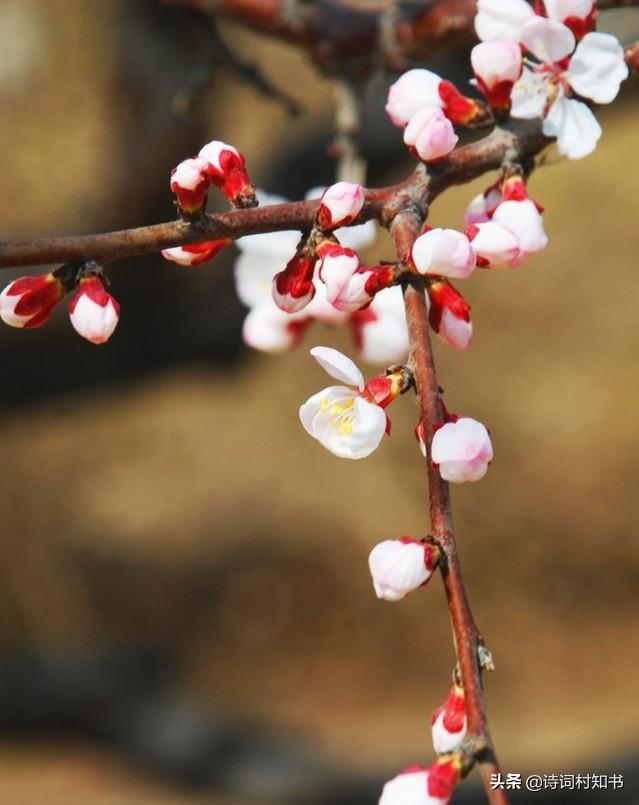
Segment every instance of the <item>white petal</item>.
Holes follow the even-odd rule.
[[[621,82],[628,77],[628,67],[625,60],[623,47],[615,37],[607,34],[594,32],[587,34],[580,42],[570,62],[567,74],[568,82],[577,93],[598,103],[609,103],[617,96]]]
[[[517,257],[519,250],[519,245],[516,236],[504,226],[494,221],[488,221],[477,225],[478,232],[471,242],[477,254],[487,260],[490,266],[505,265]]]
[[[527,119],[541,117],[545,109],[548,97],[549,83],[547,77],[542,73],[534,72],[528,68],[524,68],[521,76],[514,85],[511,95],[511,113],[513,117]]]
[[[354,321],[361,358],[368,363],[388,365],[405,362],[409,349],[409,342],[404,303],[401,289],[396,286],[382,291],[376,295],[360,321],[356,316]]]
[[[570,159],[577,159],[585,157],[594,151],[602,133],[601,127],[590,109],[583,103],[573,99],[561,98],[553,104],[543,124],[543,133],[549,137],[556,137],[558,150]]]
[[[299,314],[287,314],[279,309],[270,299],[267,303],[257,306],[250,310],[243,323],[243,339],[248,346],[261,351],[271,353],[280,353],[293,347],[298,339],[298,329],[304,320]]]
[[[481,41],[502,40],[519,41],[521,30],[524,24],[534,13],[530,5],[524,0],[479,0],[477,4],[477,14],[475,18],[475,29]]]
[[[482,423],[469,417],[461,417],[457,421],[447,423],[437,430],[434,435],[431,446],[431,454],[433,462],[440,464],[447,461],[470,461],[476,458],[480,458],[485,461],[492,461],[493,451],[488,431]]]
[[[310,350],[310,354],[317,360],[320,365],[329,375],[338,380],[358,389],[364,388],[364,378],[362,373],[351,359],[337,350],[332,348],[320,346],[316,346]]]
[[[267,254],[261,257],[252,251],[240,253],[234,264],[234,275],[236,291],[243,304],[250,308],[272,301],[272,279],[288,261],[293,253],[283,257],[279,256],[274,257]]]
[[[342,387],[330,387],[310,398],[300,409],[300,419],[307,432],[316,439],[328,450],[338,457],[357,460],[369,456],[379,445],[386,431],[386,414],[380,406],[369,402],[354,394],[353,390]]]
[[[570,54],[575,49],[575,37],[571,30],[560,22],[546,18],[535,16],[526,22],[522,30],[520,43],[538,59],[543,62],[549,64],[557,63]]]

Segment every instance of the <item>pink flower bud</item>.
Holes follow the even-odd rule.
[[[207,193],[210,182],[206,174],[208,164],[204,159],[198,158],[183,160],[172,172],[170,184],[172,192],[176,193],[178,205],[183,212],[193,214],[203,209],[207,200]]]
[[[511,265],[520,265],[530,256],[542,250],[547,246],[548,240],[544,227],[542,217],[533,201],[529,199],[519,201],[513,200],[505,201],[498,205],[494,212],[492,220],[506,228],[514,235],[518,242],[519,252],[518,256],[512,261]]]
[[[109,339],[118,323],[120,310],[118,302],[106,290],[101,279],[95,276],[88,276],[80,281],[78,291],[69,304],[69,312],[72,325],[78,334],[96,345],[103,344]]]
[[[296,254],[288,263],[284,270],[275,275],[273,279],[272,290],[273,299],[278,307],[287,313],[294,313],[300,311],[309,304],[315,294],[315,287],[313,281],[315,262],[315,258],[309,258]]]
[[[461,775],[461,763],[457,758],[441,759],[430,767],[418,766],[412,766],[385,784],[380,800],[378,805],[448,805],[452,796],[455,785],[459,782]]]
[[[346,248],[334,243],[328,243],[319,250],[321,257],[319,272],[319,278],[325,284],[327,299],[337,310],[352,311],[357,310],[370,301],[372,297],[365,292],[366,275],[357,273],[360,266],[359,256],[354,250]]]
[[[522,62],[521,49],[517,43],[510,41],[491,41],[478,44],[471,50],[471,63],[480,89],[486,96],[492,108],[508,109],[510,105],[510,95],[514,84],[519,78],[522,68]]]
[[[479,480],[486,474],[487,468],[493,457],[493,449],[488,431],[483,424],[469,417],[460,417],[456,421],[446,423],[434,433],[431,448],[431,456],[433,463],[439,465],[439,471],[442,478],[453,483],[459,483]]]
[[[411,537],[403,537],[396,539],[383,541],[374,547],[369,556],[369,567],[377,597],[389,601],[398,601],[414,590],[423,585],[430,579],[439,559],[439,548],[429,543],[423,543]]]
[[[27,276],[12,281],[0,294],[0,318],[10,326],[18,328],[35,328],[45,323],[50,317],[54,307],[62,299],[64,292],[62,284],[53,273],[39,276]]]
[[[459,685],[453,685],[449,695],[442,706],[438,707],[432,714],[432,737],[435,750],[439,755],[455,751],[462,743],[466,734],[467,722],[464,691]]]
[[[253,207],[257,205],[254,187],[251,183],[245,168],[245,157],[234,147],[223,142],[214,140],[203,147],[199,153],[199,157],[207,163],[206,173],[210,181],[218,187],[235,207]]]
[[[317,215],[318,225],[324,230],[331,230],[348,224],[357,218],[363,207],[365,199],[364,188],[358,184],[347,182],[339,182],[327,188],[323,193]]]
[[[411,69],[405,73],[395,82],[390,86],[386,107],[386,111],[394,125],[400,127],[405,126],[416,113],[425,108],[434,109],[443,107],[443,102],[439,93],[439,89],[442,79],[433,72],[423,69]]]
[[[474,224],[483,223],[491,219],[495,209],[502,200],[502,195],[497,185],[492,185],[485,191],[474,197],[468,206],[465,215],[465,222],[468,227]]]
[[[483,268],[508,265],[519,256],[519,247],[517,239],[511,231],[492,220],[469,227],[467,233],[477,255],[477,265]]]
[[[472,334],[472,325],[470,317],[471,307],[461,294],[449,283],[443,280],[430,283],[428,287],[428,293],[430,302],[429,319],[430,325],[442,340],[454,349],[464,350],[468,347]]]
[[[475,268],[475,252],[468,239],[464,234],[455,230],[437,228],[429,230],[418,237],[413,245],[411,253],[412,262],[419,274],[464,278],[468,277]]]
[[[423,162],[434,162],[446,157],[454,148],[459,138],[455,133],[452,125],[441,109],[425,107],[414,115],[410,120],[404,131],[404,142]]]
[[[175,247],[163,250],[162,255],[165,259],[172,261],[184,266],[197,266],[214,258],[218,252],[231,242],[229,239],[220,239]]]

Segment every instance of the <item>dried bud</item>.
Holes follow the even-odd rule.
[[[257,206],[254,186],[251,183],[245,168],[245,157],[234,147],[223,142],[214,140],[203,147],[199,153],[199,157],[207,163],[206,173],[210,181],[219,188],[234,206],[242,208]]]
[[[466,734],[467,722],[464,691],[459,685],[453,685],[448,697],[443,704],[432,713],[432,737],[435,750],[439,755],[455,751],[462,743]]]
[[[317,221],[320,228],[324,230],[332,230],[350,223],[357,218],[363,207],[365,199],[364,188],[358,184],[347,182],[339,182],[327,188],[323,193],[317,215]]]
[[[163,250],[162,255],[165,259],[172,261],[184,266],[196,266],[213,259],[217,254],[220,251],[232,241],[228,239],[220,239],[175,247]]]
[[[111,336],[119,320],[119,305],[112,295],[107,292],[101,279],[95,276],[88,276],[80,280],[77,293],[70,302],[69,307],[70,320],[76,332],[86,339],[97,345],[105,343]]]
[[[18,328],[35,328],[45,323],[50,317],[54,307],[63,297],[65,292],[61,281],[51,272],[45,275],[22,277],[11,282],[0,294],[0,318],[10,326]]]
[[[394,602],[402,599],[409,593],[427,583],[437,565],[440,553],[437,546],[419,541],[411,537],[402,537],[398,539],[385,540],[374,547],[369,556],[369,566],[375,591],[378,598]]]

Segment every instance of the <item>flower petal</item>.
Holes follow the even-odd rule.
[[[485,41],[500,40],[519,41],[521,30],[525,22],[532,17],[534,12],[528,3],[523,0],[478,0],[477,7],[478,12],[475,18],[475,30],[480,40]]]
[[[621,82],[628,77],[628,67],[625,61],[623,48],[616,38],[608,34],[594,32],[587,34],[578,45],[572,58],[567,73],[567,77],[570,84],[577,93],[598,103],[609,103],[617,96]]]
[[[316,346],[310,350],[310,354],[317,360],[320,365],[329,375],[338,380],[360,390],[364,387],[364,378],[362,373],[351,359],[339,351],[332,348],[320,346]]]
[[[602,129],[591,110],[582,102],[573,99],[559,98],[552,106],[543,124],[543,133],[547,136],[557,138],[557,145],[559,152],[571,159],[577,159],[585,157],[593,152],[602,133]]]
[[[560,22],[546,18],[534,16],[525,23],[522,30],[520,43],[539,60],[548,64],[555,64],[570,54],[575,49],[575,37],[571,30]]]
[[[531,119],[543,116],[548,97],[549,82],[545,74],[535,72],[525,67],[518,81],[514,84],[511,96],[511,115],[516,118]]]

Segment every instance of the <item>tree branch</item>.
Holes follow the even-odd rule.
[[[340,76],[363,77],[381,66],[395,72],[430,56],[441,47],[451,48],[467,45],[476,39],[473,22],[476,11],[476,0],[382,0],[364,5],[342,0],[324,0],[320,2],[305,2],[301,0],[162,0],[174,5],[192,8],[215,17],[228,19],[260,32],[304,47],[323,70]],[[602,10],[639,5],[639,0],[598,0],[598,8]]]
[[[245,235],[287,230],[307,230],[312,226],[318,201],[305,201],[205,215],[199,222],[191,223],[180,220],[132,229],[99,234],[17,241],[0,241],[0,268],[93,260],[103,263],[131,256],[158,252],[169,247],[215,239],[235,239]],[[498,169],[504,160],[529,161],[550,142],[541,132],[539,121],[511,121],[507,127],[495,129],[486,137],[456,150],[444,161],[428,167],[420,164],[405,180],[395,185],[366,191],[366,204],[359,222],[374,218],[387,226],[398,212],[408,206],[423,210],[447,187],[469,181],[489,171]]]
[[[427,448],[426,468],[427,472],[430,516],[432,535],[439,544],[445,556],[445,561],[440,564],[442,578],[445,588],[462,684],[464,690],[468,723],[466,740],[473,749],[489,801],[493,805],[507,805],[508,798],[504,790],[490,788],[491,775],[500,772],[490,736],[483,701],[480,657],[483,641],[474,620],[465,589],[453,528],[451,504],[448,485],[442,478],[430,458],[430,446],[435,429],[444,422],[439,390],[429,332],[428,314],[423,281],[417,278],[413,284],[406,286],[404,296],[411,351],[409,362],[414,375],[419,404],[420,420],[423,425]],[[422,219],[413,209],[398,213],[393,222],[391,229],[400,259],[406,256],[421,228]]]

